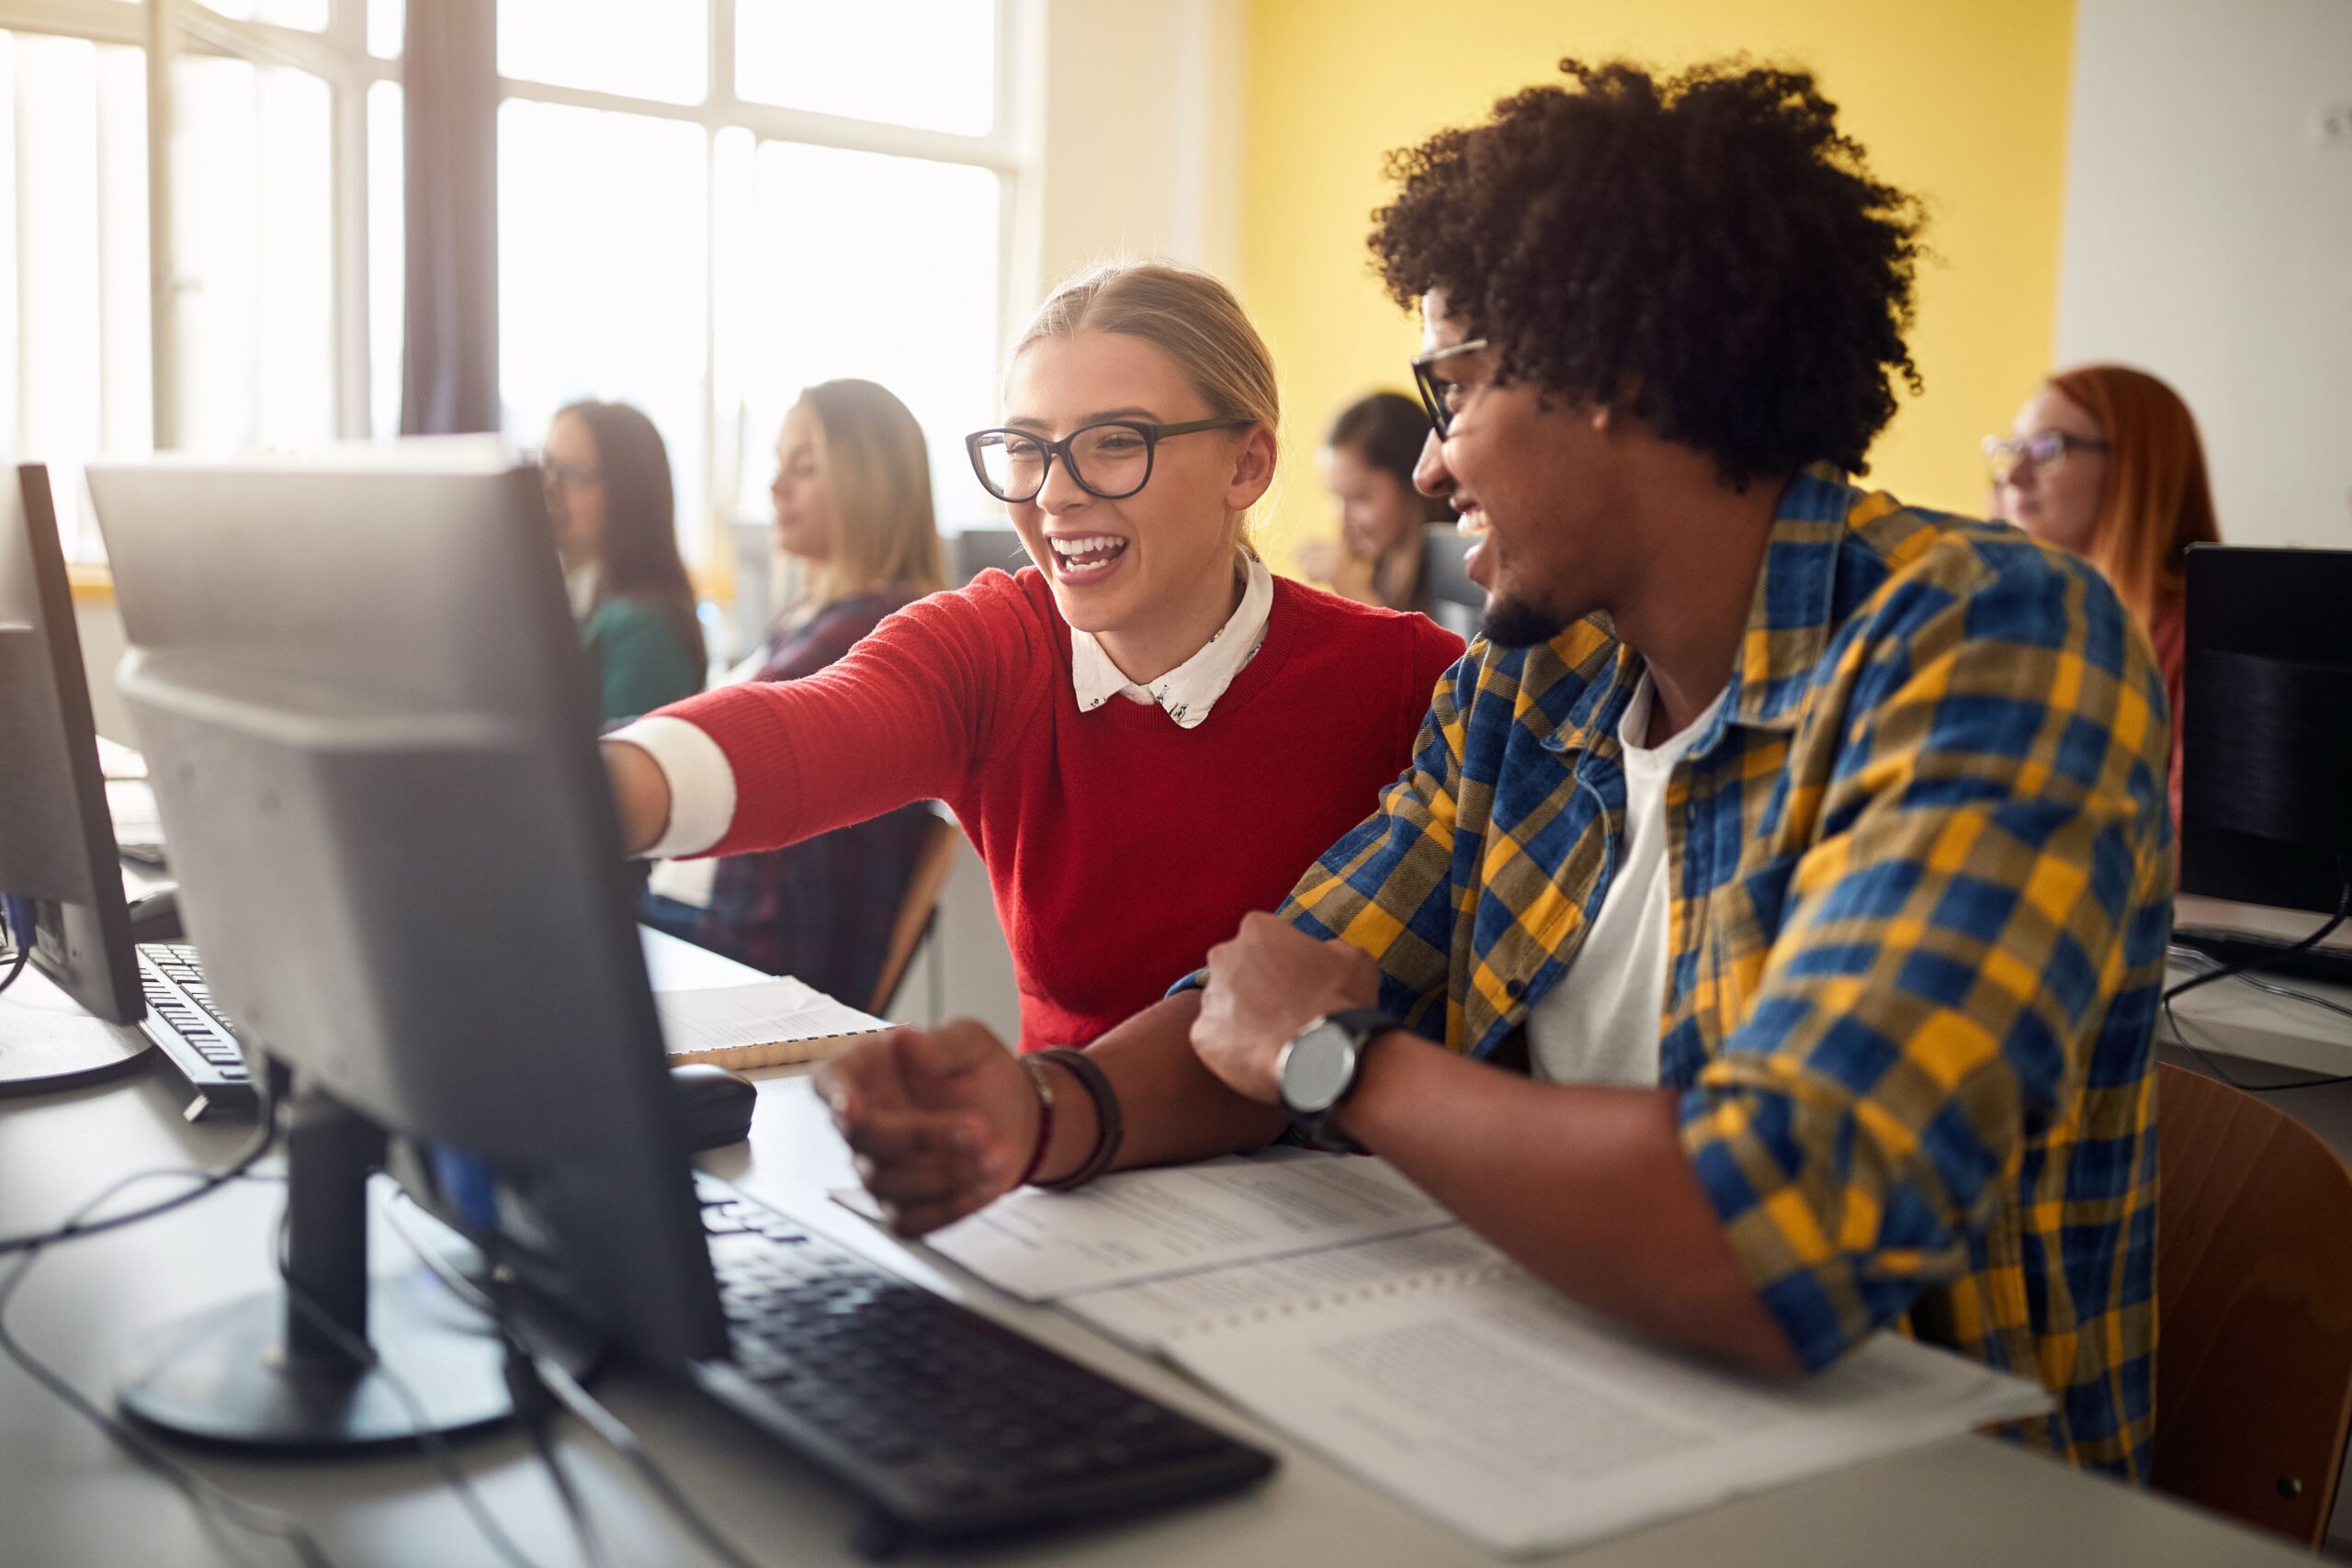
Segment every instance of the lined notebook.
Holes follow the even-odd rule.
[[[850,1007],[793,978],[782,976],[748,985],[657,992],[655,1000],[668,1058],[673,1063],[701,1062],[739,1069],[804,1063],[820,1059],[858,1036],[892,1028],[888,1021]]]
[[[2041,1387],[1886,1332],[1827,1371],[1792,1382],[1754,1379],[1667,1350],[1578,1308],[1444,1214],[1382,1160],[1286,1151],[1192,1167],[1115,1174],[1071,1195],[1023,1190],[929,1238],[932,1248],[1010,1292],[1053,1304],[1135,1349],[1164,1359],[1438,1523],[1508,1557],[1561,1551],[1735,1497],[2048,1408]],[[850,1208],[874,1213],[864,1193],[837,1193]]]

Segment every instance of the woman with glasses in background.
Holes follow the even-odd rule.
[[[1453,508],[1442,499],[1425,496],[1416,489],[1412,477],[1431,428],[1425,412],[1413,398],[1382,390],[1363,397],[1343,409],[1329,427],[1318,459],[1322,476],[1337,509],[1341,528],[1338,540],[1313,540],[1299,548],[1300,568],[1306,577],[1356,600],[1400,610],[1424,611],[1428,600],[1423,576],[1425,526],[1453,521]]]
[[[729,680],[773,682],[805,679],[832,665],[892,613],[945,586],[927,450],[921,426],[897,396],[871,380],[838,379],[808,388],[786,415],[776,445],[777,470],[771,489],[775,547],[800,564],[803,592],[779,617],[762,648],[729,674]],[[648,898],[648,922],[770,973],[791,975],[859,1007],[873,1006],[886,950],[933,821],[928,807],[914,803],[788,846],[718,859],[704,907],[672,897]]]
[[[1272,577],[1248,543],[1248,515],[1274,479],[1279,412],[1275,374],[1261,340],[1228,290],[1205,274],[1160,265],[1106,267],[1064,287],[1043,307],[1012,354],[1001,423],[967,439],[977,478],[1008,510],[1035,565],[909,605],[831,668],[801,681],[736,687],[694,698],[608,738],[605,752],[631,851],[670,855],[767,850],[926,797],[948,802],[986,864],[1017,972],[1024,1050],[1083,1044],[1163,993],[1254,909],[1274,909],[1313,859],[1365,815],[1408,761],[1437,678],[1461,652],[1460,640],[1431,624]]]
[[[2010,437],[1984,439],[1999,514],[2037,538],[2086,558],[2101,570],[2148,635],[2164,674],[2173,725],[2170,793],[2176,821],[2180,810],[2182,711],[2185,660],[2185,552],[2191,544],[2220,541],[2201,446],[2193,416],[2178,395],[2156,377],[2121,366],[2094,365],[2055,374],[2035,390],[2018,412]]]
[[[661,436],[646,415],[628,404],[581,400],[557,412],[541,454],[544,485],[553,531],[585,647],[594,666],[601,718],[606,722],[629,718],[697,692],[704,684],[706,660],[693,590],[678,549],[672,471]]]

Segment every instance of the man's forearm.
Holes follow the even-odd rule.
[[[1188,991],[1152,1006],[1102,1036],[1087,1053],[1107,1076],[1120,1102],[1125,1133],[1116,1168],[1180,1163],[1260,1148],[1281,1134],[1287,1122],[1280,1110],[1254,1102],[1230,1090],[1203,1066],[1190,1044],[1189,1031],[1200,1006],[1199,992]],[[1077,1170],[1092,1151],[1099,1132],[1091,1098],[1068,1074],[1055,1070],[1056,1111],[1051,1143],[1038,1175],[1045,1180]]]
[[[1400,1031],[1373,1043],[1358,1085],[1337,1118],[1342,1130],[1382,1156],[1478,1233],[1574,1300],[1657,1337],[1761,1371],[1793,1374],[1799,1362],[1735,1257],[1681,1145],[1673,1090],[1533,1082],[1453,1055]]]

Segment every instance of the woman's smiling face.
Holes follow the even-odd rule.
[[[1071,626],[1104,637],[1151,642],[1157,622],[1195,620],[1199,605],[1230,594],[1240,514],[1272,479],[1272,438],[1264,436],[1263,462],[1250,462],[1248,452],[1261,437],[1251,426],[1171,437],[1159,445],[1144,488],[1120,500],[1107,500],[1080,488],[1057,456],[1035,499],[1009,506],[1012,520]],[[1170,425],[1211,417],[1224,411],[1210,408],[1169,355],[1140,338],[1100,331],[1036,340],[1020,353],[1007,382],[1004,425],[1055,441],[1105,419]]]

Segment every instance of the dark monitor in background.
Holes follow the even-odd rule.
[[[1422,581],[1430,618],[1467,640],[1477,636],[1482,627],[1487,601],[1486,592],[1467,575],[1464,558],[1476,540],[1451,525],[1438,524],[1425,526]]]
[[[136,1023],[145,1009],[66,572],[46,469],[27,464],[0,474],[0,895],[29,901],[33,930],[11,936],[33,941],[29,964],[95,1019],[114,1024]],[[145,1041],[85,1026],[89,1021],[28,1009],[20,991],[0,998],[0,1092],[54,1089],[130,1069],[144,1055]]]
[[[366,1285],[364,1180],[387,1134],[435,1150],[479,1180],[417,1184],[416,1195],[601,1331],[656,1358],[719,1353],[726,1340],[605,772],[594,745],[595,703],[552,548],[538,475],[494,448],[433,446],[426,456],[374,448],[297,459],[94,465],[88,479],[113,569],[128,647],[117,681],[142,740],[180,886],[181,914],[244,1047],[292,1079],[289,1274],[358,1337],[401,1340],[408,1365],[433,1362],[431,1310],[403,1317]],[[185,1366],[125,1391],[125,1406],[156,1426],[224,1441],[399,1441],[400,1432],[335,1431],[344,1399],[314,1434],[276,1434],[285,1404],[254,1358],[194,1348]],[[451,1376],[446,1426],[495,1419],[503,1402],[495,1359]],[[267,1347],[284,1302],[256,1298],[241,1331]],[[220,1381],[195,1378],[209,1355]]]
[[[971,525],[942,535],[949,588],[966,587],[983,571],[993,568],[1012,574],[1032,562],[1015,529],[1009,524]]]
[[[2197,945],[2209,933],[2283,946],[2315,930],[2345,904],[2352,874],[2352,551],[2197,546],[2188,555],[2180,890],[2176,935]],[[2332,973],[2337,953],[2352,964],[2352,940],[2341,929],[2321,954]]]

